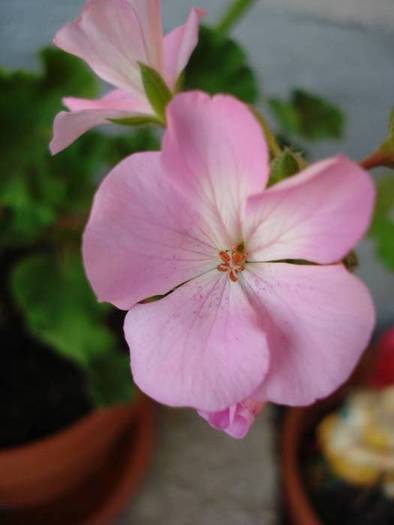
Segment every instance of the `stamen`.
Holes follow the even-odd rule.
[[[244,256],[237,252],[234,252],[232,257],[233,263],[238,264],[236,265],[242,264],[243,260],[244,260]]]
[[[232,282],[236,282],[238,281],[237,272],[235,270],[231,270],[229,273],[229,277]]]
[[[225,251],[221,251],[220,253],[219,251],[219,256],[222,260],[225,263],[229,263],[231,260],[231,258],[229,254]]]
[[[218,254],[222,262],[217,266],[217,270],[224,273],[228,273],[229,279],[233,282],[237,282],[239,273],[245,270],[246,264],[246,258],[247,256],[243,242],[241,244],[234,246],[231,251],[229,250],[225,251],[225,250],[220,251]]]

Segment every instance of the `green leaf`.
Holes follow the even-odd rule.
[[[97,82],[94,76],[80,60],[55,49],[46,49],[40,53],[44,71],[38,75],[17,71],[12,72],[0,71],[0,120],[7,133],[0,134],[0,213],[2,221],[0,231],[0,247],[12,248],[37,244],[50,235],[61,235],[57,224],[66,217],[69,222],[70,216],[82,226],[99,180],[114,164],[133,152],[157,148],[157,141],[149,130],[141,130],[123,139],[116,136],[105,136],[95,131],[85,134],[73,145],[54,157],[49,156],[48,146],[52,133],[53,118],[62,108],[61,98],[66,93],[79,96],[97,96]]]
[[[159,119],[163,122],[165,121],[165,108],[172,98],[172,94],[168,87],[158,72],[152,68],[142,63],[139,63],[145,93],[152,107]]]
[[[374,218],[370,230],[370,234],[374,240],[377,253],[383,264],[385,264],[389,269],[394,271],[394,173],[390,172],[377,181],[377,198]]]
[[[55,115],[62,107],[61,98],[65,89],[78,96],[94,96],[97,92],[97,82],[85,66],[77,59],[57,50],[49,49],[40,52],[44,71],[38,75],[18,71],[12,72],[0,71],[0,119],[7,132],[0,134],[0,212],[4,218],[0,234],[0,245],[13,245],[28,244],[35,241],[42,231],[55,223],[58,209],[67,197],[67,186],[75,167],[81,164],[81,158],[73,165],[68,166],[67,175],[58,176],[57,169],[59,164],[51,160],[48,150],[48,145],[52,132],[52,122]],[[83,160],[85,167],[90,160]]]
[[[44,48],[39,53],[40,60],[43,65],[43,74],[40,82],[43,90],[48,93],[57,93],[57,96],[61,97],[65,95],[89,98],[96,97],[99,90],[99,83],[96,75],[93,74],[83,61],[69,54],[54,48]]]
[[[272,161],[269,182],[269,187],[285,179],[298,173],[302,168],[300,165],[300,159],[290,149],[286,148]]]
[[[135,394],[135,390],[133,386],[130,369],[130,362],[129,355],[118,350],[113,350],[104,353],[96,357],[87,371],[88,386],[91,397],[96,406],[106,406],[118,403],[125,403],[131,401]]]
[[[249,104],[255,103],[258,97],[257,81],[252,70],[248,64],[245,53],[238,43],[215,30],[202,25],[200,28],[199,43],[191,58],[184,75],[184,89],[191,90],[197,89],[205,91],[210,94],[227,93],[239,98]]]
[[[300,118],[297,109],[290,103],[274,98],[269,100],[269,106],[275,116],[281,130],[292,135],[296,135],[299,131],[300,124],[299,123]]]
[[[330,102],[316,95],[300,89],[295,89],[292,93],[289,102],[276,98],[269,99],[269,105],[273,113],[277,120],[282,133],[300,137],[308,140],[339,139],[343,136],[344,125],[345,121],[344,116],[340,109],[335,106]]]
[[[30,333],[40,340],[48,344],[62,355],[77,362],[82,366],[86,366],[92,359],[112,349],[115,343],[113,335],[106,325],[106,317],[110,307],[97,302],[86,280],[79,255],[69,253],[63,258],[42,254],[29,256],[19,262],[15,267],[11,276],[11,286],[14,297]]]

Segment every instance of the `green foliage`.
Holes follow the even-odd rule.
[[[0,117],[5,133],[0,134],[0,214],[2,223],[0,231],[0,247],[15,247],[32,245],[40,241],[49,228],[55,227],[60,216],[78,216],[82,221],[86,213],[99,177],[110,166],[132,152],[148,148],[157,149],[157,142],[149,131],[144,130],[126,138],[114,136],[108,137],[93,131],[85,135],[65,151],[52,158],[47,148],[52,134],[52,124],[55,114],[61,110],[61,98],[64,93],[83,97],[96,96],[98,88],[95,77],[80,60],[54,49],[46,49],[41,54],[43,73],[38,75],[21,72],[0,72]]]
[[[92,97],[96,96],[99,88],[97,78],[80,59],[54,48],[44,48],[40,53],[40,58],[43,65],[43,74],[39,81],[44,94],[47,94],[53,97],[55,101],[50,101],[51,104],[57,103],[64,94],[82,97]]]
[[[11,287],[15,300],[28,326],[29,332],[42,341],[46,343],[63,355],[75,361],[84,367],[96,356],[112,349],[115,343],[114,337],[106,325],[106,316],[110,308],[107,304],[98,303],[90,288],[85,276],[79,254],[67,252],[63,257],[59,254],[54,255],[41,253],[24,258],[15,266],[11,276]]]
[[[381,260],[389,269],[394,271],[394,173],[390,172],[377,181],[377,198],[375,214],[372,225],[370,230],[370,234],[375,241],[377,253]]]
[[[129,401],[133,398],[134,390],[132,386],[130,375],[130,362],[128,354],[113,350],[97,356],[89,368],[87,373],[89,382],[88,385],[91,397],[96,406],[105,406]]]
[[[78,253],[66,252],[63,257],[59,254],[40,253],[23,258],[13,269],[10,284],[14,298],[29,332],[39,340],[46,343],[62,355],[76,363],[85,370],[90,394],[93,402],[98,406],[129,401],[133,394],[128,355],[121,352],[118,348],[119,343],[109,326],[108,315],[111,311],[111,305],[98,303],[87,282]]]
[[[291,94],[290,101],[285,101],[278,98],[273,98],[269,100],[269,105],[279,125],[281,133],[300,137],[309,140],[336,139],[340,139],[343,134],[345,119],[341,110],[328,101],[314,94],[312,94],[300,89],[295,89]]]
[[[145,92],[145,93],[153,109],[160,120],[160,121],[164,122],[165,118],[165,110],[172,97],[172,94],[164,81],[157,71],[141,63],[139,65]]]
[[[285,148],[273,161],[272,160],[270,173],[269,186],[271,186],[285,179],[298,173],[303,167],[302,161],[300,157],[289,149]]]
[[[96,95],[97,86],[94,78],[79,61],[55,50],[49,49],[42,52],[43,74],[37,75],[21,72],[0,72],[0,116],[4,132],[0,136],[0,206],[3,223],[0,234],[0,246],[11,244],[19,245],[34,241],[43,229],[53,224],[56,220],[57,210],[69,195],[67,187],[70,173],[83,171],[79,165],[81,158],[73,152],[63,157],[62,161],[51,161],[48,151],[53,116],[61,108],[61,96],[65,89],[79,96]],[[92,157],[85,161],[90,164],[95,163],[95,152],[93,147]],[[88,139],[84,147],[90,149],[93,141]]]
[[[247,61],[245,53],[238,43],[222,34],[217,30],[202,26],[200,30],[199,43],[186,69],[184,77],[184,88],[188,90],[199,89],[211,94],[220,93],[228,93],[237,97],[249,104],[255,103],[258,97],[258,89],[255,76]]]

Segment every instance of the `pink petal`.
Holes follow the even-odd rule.
[[[140,102],[121,90],[115,90],[100,99],[95,100],[66,97],[63,101],[66,106],[72,111],[70,112],[60,112],[54,119],[53,137],[49,147],[52,154],[56,154],[70,145],[82,135],[89,130],[99,125],[111,123],[111,119],[122,119],[146,115],[151,115],[152,111],[145,101]]]
[[[97,126],[104,124],[109,123],[109,118],[125,118],[130,115],[124,112],[108,112],[108,110],[85,110],[87,111],[67,112],[63,111],[57,114],[54,121],[53,132],[53,137],[49,146],[50,152],[54,155],[65,149],[87,131]]]
[[[129,113],[153,114],[152,108],[144,97],[135,98],[122,90],[116,89],[111,91],[99,99],[87,99],[68,97],[63,98],[63,103],[71,112],[93,109],[101,109],[126,111]]]
[[[137,302],[155,295],[165,294],[182,283],[217,266],[217,250],[213,247],[203,218],[193,208],[171,185],[162,173],[159,153],[141,153],[126,158],[108,175],[96,193],[92,210],[83,238],[83,256],[88,277],[99,299],[110,302],[121,308],[128,309]]]
[[[190,92],[177,95],[169,105],[167,112],[167,128],[163,140],[163,163],[168,174],[175,184],[194,199],[205,203],[204,213],[211,225],[212,230],[225,240],[226,247],[241,240],[241,220],[245,198],[263,188],[268,176],[268,153],[266,143],[260,126],[253,115],[244,104],[229,96],[221,95],[212,98],[202,92]]]
[[[138,20],[141,27],[141,31],[143,38],[144,47],[147,59],[145,63],[160,72],[163,66],[163,34],[160,5],[162,1],[158,0],[128,0],[128,1],[135,13],[135,16]]]
[[[264,408],[264,403],[248,397],[247,399],[222,411],[216,412],[210,412],[198,411],[199,415],[205,419],[214,429],[223,431],[232,437],[240,440],[246,436],[254,422],[257,415]]]
[[[159,402],[173,406],[188,406],[209,412],[220,411],[248,396],[264,379],[268,366],[268,352],[258,313],[252,306],[238,283],[231,283],[229,279],[215,270],[191,281],[180,287],[163,299],[153,303],[134,306],[127,315],[125,323],[125,335],[130,348],[133,377],[137,385],[147,394]]]
[[[64,50],[85,60],[89,65],[101,78],[114,85],[129,92],[135,96],[139,93],[143,92],[143,88],[138,63],[140,61],[160,70],[161,64],[161,52],[162,38],[160,20],[160,4],[158,0],[87,0],[79,17],[74,21],[64,26],[56,35],[54,39],[55,45]]]
[[[366,232],[372,215],[374,200],[374,186],[368,174],[357,165],[344,157],[343,156],[317,163],[298,175],[274,186],[263,193],[250,198],[247,206],[245,236],[250,261],[268,261],[288,259],[303,259],[324,264],[337,262],[352,249]]]
[[[185,24],[176,28],[164,37],[164,63],[165,77],[168,84],[172,89],[175,88],[178,78],[186,66],[198,42],[200,18],[205,14],[202,10],[196,9],[192,9]]]
[[[306,405],[333,392],[349,377],[370,339],[375,321],[374,307],[368,290],[359,279],[347,272],[342,265],[326,266],[301,265],[281,263],[248,264],[247,270],[243,273],[246,289],[250,299],[265,317],[265,329],[270,349],[270,368],[264,387],[261,391],[263,399],[290,405]]]

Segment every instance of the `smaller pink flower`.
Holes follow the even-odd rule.
[[[256,417],[264,407],[265,403],[248,398],[243,401],[232,406],[224,410],[217,412],[210,412],[198,411],[199,415],[207,421],[212,428],[223,431],[232,437],[237,439],[241,439],[245,437],[254,422]]]
[[[162,77],[171,91],[175,92],[177,81],[198,42],[198,29],[200,17],[204,14],[201,10],[192,9],[185,24],[176,28],[168,34],[163,36],[160,11],[160,0],[86,0],[80,16],[72,22],[65,25],[55,36],[54,43],[59,48],[84,60],[99,77],[117,88],[98,100],[93,100],[67,97],[62,100],[69,111],[59,113],[54,120],[54,134],[49,148],[54,155],[67,147],[84,133],[95,126],[108,123],[112,120],[155,115],[146,97],[138,63],[142,63],[156,70]]]
[[[341,261],[367,231],[374,203],[374,187],[369,175],[356,164],[342,156],[313,164],[298,175],[268,188],[269,160],[267,145],[260,126],[244,104],[229,96],[210,97],[197,91],[175,96],[168,106],[162,152],[131,155],[115,167],[98,189],[83,240],[83,255],[88,277],[98,297],[128,311],[124,329],[130,352],[134,381],[144,392],[165,405],[193,407],[213,426],[237,437],[244,436],[264,402],[292,405],[306,405],[333,392],[348,378],[368,343],[374,326],[374,309],[369,292],[360,280],[345,269]],[[159,295],[164,297],[155,302],[141,304],[141,300]]]

